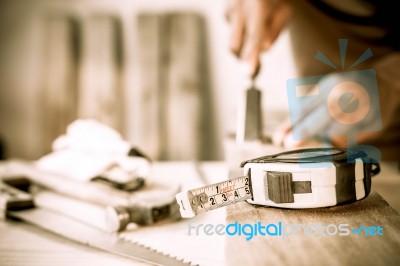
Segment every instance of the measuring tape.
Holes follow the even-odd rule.
[[[379,173],[380,169],[379,164],[375,162],[362,151],[343,149],[320,148],[316,149],[305,149],[286,152],[262,157],[242,162],[241,166],[244,170],[244,176],[186,191],[177,194],[176,199],[180,207],[181,217],[189,218],[204,212],[245,200],[252,204],[288,208],[309,208],[326,207],[349,203],[363,199],[369,195],[371,186],[371,177]]]

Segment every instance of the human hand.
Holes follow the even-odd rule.
[[[321,147],[325,141],[330,145],[343,148],[349,145],[356,145],[364,143],[373,138],[376,138],[381,128],[379,102],[377,105],[377,96],[372,91],[362,85],[372,82],[368,75],[361,75],[356,73],[351,76],[351,82],[340,74],[330,74],[323,78],[308,92],[304,95],[296,95],[296,97],[305,97],[300,101],[289,101],[291,112],[291,117],[282,123],[276,130],[273,135],[272,140],[275,145],[283,146],[287,148],[296,148],[308,146]]]
[[[230,44],[230,50],[243,61],[248,75],[253,79],[257,74],[260,67],[260,56],[261,52],[268,50],[277,38],[292,13],[290,5],[283,0],[230,0],[227,12],[227,17],[232,26],[232,32]]]

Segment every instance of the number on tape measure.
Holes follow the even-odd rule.
[[[191,208],[195,215],[211,210],[244,200],[252,198],[251,190],[250,185],[250,177],[246,176],[242,176],[237,178],[226,181],[187,191],[187,195]]]

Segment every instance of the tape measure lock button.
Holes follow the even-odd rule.
[[[266,177],[267,175],[268,198],[272,201],[276,203],[294,203],[294,198],[292,178],[292,174],[289,172],[276,172],[268,171]]]

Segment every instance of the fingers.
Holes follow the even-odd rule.
[[[378,138],[379,134],[378,132],[360,132],[354,133],[344,132],[334,129],[326,127],[325,129],[314,130],[309,136],[299,139],[294,138],[293,133],[293,129],[289,119],[287,119],[277,128],[272,137],[272,141],[274,145],[278,146],[282,146],[290,149],[304,147],[322,147],[324,143],[319,139],[317,132],[326,132],[330,131],[337,132],[339,135],[333,135],[329,137],[330,144],[334,147],[345,148],[349,145],[352,145],[364,143],[368,143],[370,140]],[[357,136],[356,140],[348,138],[353,135],[353,136]],[[301,124],[301,123],[296,126],[300,127],[305,126]],[[301,127],[300,129],[295,129],[302,131]],[[349,129],[350,131],[355,129]],[[326,123],[321,123],[326,125]],[[319,123],[322,121],[318,121]]]
[[[244,46],[240,56],[244,63],[245,68],[247,75],[251,77],[255,77],[259,69],[260,65],[260,56],[263,40],[266,33],[266,26],[270,16],[270,8],[267,6],[266,1],[253,0],[249,0],[244,7],[246,15],[245,39]]]
[[[272,136],[272,143],[277,146],[283,146],[283,144],[287,134],[290,133],[291,129],[291,123],[289,118],[284,121],[284,122],[280,124],[276,130],[274,132]]]
[[[279,0],[236,0],[233,4],[231,3],[228,16],[232,24],[232,30],[230,44],[230,48],[232,52],[243,60],[243,67],[248,76],[254,78],[257,74],[260,68],[260,53],[268,49],[277,38],[280,32],[284,26],[291,13],[291,7]]]
[[[308,146],[312,144],[318,147],[322,145],[321,136],[322,132],[327,132],[332,118],[325,115],[324,108],[319,105],[314,111],[307,115],[300,120],[294,125],[291,124],[290,120],[285,121],[282,125],[278,128],[273,137],[273,143],[277,145],[283,146],[287,148],[294,148]]]
[[[237,1],[236,1],[232,5],[230,9],[231,10],[229,14],[229,19],[232,25],[232,29],[230,43],[230,49],[235,55],[239,57],[241,52],[244,40],[245,29],[246,25],[245,18],[242,5],[242,1],[238,0]]]
[[[331,137],[331,140],[332,146],[340,148],[344,148],[347,147],[348,141],[347,137],[345,136],[335,136]]]
[[[280,6],[276,8],[278,10],[274,11],[276,14],[275,16],[271,16],[271,18],[268,22],[269,25],[267,26],[268,30],[268,33],[263,36],[265,36],[262,42],[261,49],[261,51],[265,51],[269,50],[272,45],[276,40],[286,23],[289,19],[292,13],[292,10],[290,6],[285,4],[281,4]]]
[[[293,133],[291,129],[291,124],[289,119],[287,119],[277,128],[272,137],[272,141],[274,145],[278,146],[282,146],[286,148],[293,149],[303,147],[320,147],[324,144],[319,140],[315,139],[309,139],[297,140],[293,137]]]
[[[316,148],[323,147],[324,143],[321,140],[317,139],[313,139],[295,140],[293,137],[291,132],[289,132],[286,136],[285,138],[282,146],[289,149],[295,149],[300,148],[311,147]]]

